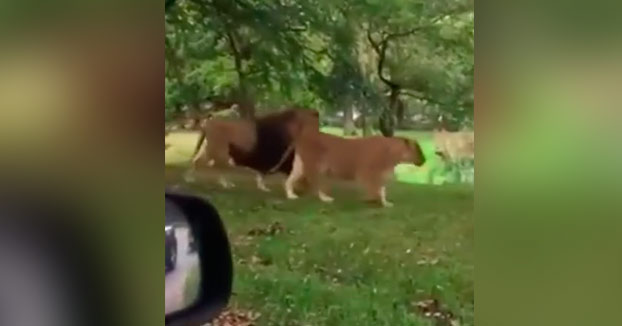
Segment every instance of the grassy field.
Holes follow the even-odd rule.
[[[241,173],[229,175],[238,187],[226,191],[217,186],[208,171],[202,171],[193,184],[186,184],[181,176],[192,149],[193,134],[172,134],[167,141],[173,145],[166,153],[166,179],[168,185],[181,185],[205,196],[217,207],[227,227],[232,245],[235,264],[234,295],[232,299],[232,310],[257,313],[256,326],[282,325],[389,326],[414,325],[474,325],[473,187],[466,185],[449,185],[441,186],[395,182],[388,186],[388,197],[396,206],[389,209],[378,208],[361,202],[359,192],[349,184],[336,183],[330,192],[336,199],[336,203],[324,204],[312,196],[305,196],[295,201],[285,200],[281,186],[282,177],[269,177],[266,181],[273,192],[265,193],[256,190],[253,175]],[[425,144],[425,137],[418,138]]]

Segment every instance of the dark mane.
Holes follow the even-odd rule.
[[[230,146],[230,155],[237,164],[248,167],[265,174],[277,164],[291,143],[291,138],[285,128],[286,123],[296,118],[299,111],[304,110],[303,108],[291,108],[277,113],[268,114],[255,119],[257,136],[257,142],[253,151],[249,153],[244,152],[235,146]],[[292,168],[294,153],[287,156],[285,161],[277,171],[288,174]]]

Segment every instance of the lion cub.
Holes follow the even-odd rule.
[[[395,166],[400,163],[412,163],[421,167],[425,162],[425,158],[419,144],[415,141],[404,138],[377,136],[353,139],[348,139],[315,131],[310,131],[299,134],[294,144],[295,156],[292,170],[284,184],[286,194],[289,199],[298,198],[293,189],[294,185],[305,176],[312,187],[316,191],[321,201],[332,202],[333,198],[326,194],[322,181],[326,176],[346,180],[354,180],[367,191],[368,199],[380,202],[383,206],[388,207],[394,205],[386,200],[386,183],[393,175]]]

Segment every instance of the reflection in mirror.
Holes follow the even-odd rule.
[[[165,204],[165,313],[167,314],[185,309],[191,306],[197,299],[201,281],[199,258],[194,241],[191,228],[181,210],[172,202],[167,200]]]

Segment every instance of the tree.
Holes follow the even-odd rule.
[[[439,80],[431,80],[436,76],[420,70],[410,74],[410,78],[400,78],[405,72],[409,72],[413,62],[422,59],[418,56],[413,58],[412,52],[421,54],[423,48],[436,46],[435,39],[440,37],[439,32],[445,22],[455,16],[472,11],[471,2],[454,0],[438,1],[428,5],[422,2],[413,3],[400,0],[390,0],[379,2],[375,0],[363,1],[363,12],[370,14],[365,18],[369,21],[364,25],[369,43],[377,56],[376,67],[377,78],[389,89],[388,105],[382,115],[379,124],[381,132],[386,136],[391,136],[396,123],[395,118],[402,103],[399,98],[403,95],[418,96],[434,103],[439,100],[428,93],[429,86],[442,84]],[[388,69],[391,65],[400,67],[396,69]]]
[[[318,108],[332,114],[343,113],[345,130],[352,131],[354,110],[361,113],[363,125],[372,119],[379,120],[383,134],[391,135],[396,124],[407,119],[409,108],[418,108],[427,115],[442,114],[459,121],[472,119],[473,27],[472,2],[465,0],[412,1],[398,0],[280,0],[268,1],[246,0],[177,0],[176,5],[168,9],[166,15],[166,112],[178,112],[182,109],[217,108],[214,101],[237,103],[242,116],[251,117],[256,111],[279,107],[288,102]]]

